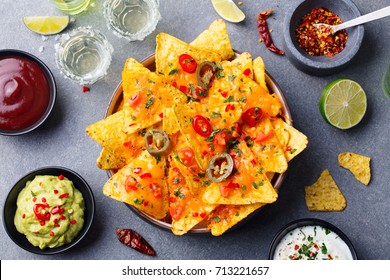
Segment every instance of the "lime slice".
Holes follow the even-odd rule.
[[[327,122],[336,127],[342,129],[348,129],[358,124],[362,119],[365,114],[367,106],[367,100],[365,92],[357,82],[349,79],[338,79],[328,84],[324,89],[320,97],[319,104],[319,109],[322,115]]]
[[[56,34],[62,31],[68,26],[69,22],[69,16],[35,16],[31,17],[23,17],[23,22],[28,29],[36,33],[44,35],[51,35]]]
[[[211,0],[212,3],[214,8],[219,15],[224,19],[231,22],[235,22],[235,23],[243,21],[245,19],[245,15],[232,0]]]

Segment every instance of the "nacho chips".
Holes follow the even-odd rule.
[[[370,163],[370,158],[362,155],[349,152],[344,152],[346,153],[341,153],[338,155],[338,159],[339,165],[351,171],[357,180],[367,186],[369,183],[371,178]]]
[[[305,187],[305,196],[307,208],[311,211],[343,211],[346,207],[346,200],[336,183],[333,179],[329,171],[330,170],[325,169],[322,173],[319,179],[313,185]]]
[[[110,198],[129,204],[153,218],[171,222],[172,232],[176,235],[182,235],[196,228],[209,228],[214,236],[221,235],[261,207],[277,200],[278,194],[273,185],[272,179],[287,170],[289,161],[306,148],[307,137],[284,121],[281,103],[277,95],[267,89],[264,63],[260,57],[253,60],[250,53],[245,52],[235,57],[224,21],[218,20],[189,44],[162,32],[156,38],[155,73],[132,58],[127,59],[122,72],[123,90],[123,102],[118,112],[87,127],[87,134],[103,147],[97,162],[99,168],[112,170],[114,174],[103,187],[103,193]],[[153,137],[143,137],[153,129],[158,129],[169,138],[169,150],[160,153]],[[211,77],[206,86],[198,81],[202,63],[211,66]],[[222,179],[216,180],[219,174],[223,174]],[[155,147],[154,151],[149,150],[151,144]],[[223,158],[230,160],[223,163]]]

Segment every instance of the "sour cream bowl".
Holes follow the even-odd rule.
[[[310,218],[308,219],[302,219],[291,222],[282,228],[276,235],[271,243],[268,255],[268,259],[273,260],[357,260],[358,258],[355,250],[351,242],[343,232],[335,226],[325,221],[318,219]]]

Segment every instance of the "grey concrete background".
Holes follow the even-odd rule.
[[[294,125],[309,137],[309,146],[301,155],[292,161],[277,202],[267,207],[241,228],[218,237],[207,235],[189,235],[178,237],[145,222],[122,203],[109,199],[102,194],[102,187],[108,178],[106,172],[98,169],[95,164],[101,148],[84,134],[86,126],[102,118],[111,95],[121,79],[121,71],[126,58],[133,57],[139,60],[154,52],[156,33],[167,32],[187,42],[192,40],[218,17],[210,1],[176,0],[160,0],[162,18],[155,32],[141,42],[128,42],[113,35],[107,28],[102,13],[102,1],[96,0],[95,5],[86,12],[75,17],[75,22],[68,30],[80,26],[92,26],[105,34],[114,47],[113,60],[107,76],[92,86],[90,92],[82,93],[81,86],[61,76],[55,64],[54,55],[55,35],[44,41],[40,36],[29,31],[22,23],[22,16],[61,15],[48,0],[25,1],[19,0],[1,0],[0,5],[0,49],[12,48],[27,51],[37,56],[47,64],[54,74],[58,88],[58,98],[53,113],[47,122],[35,132],[19,137],[0,137],[0,206],[2,211],[6,195],[16,181],[31,170],[48,165],[59,165],[73,169],[86,179],[94,191],[97,209],[95,222],[86,240],[68,252],[52,256],[38,256],[20,249],[7,235],[2,224],[0,228],[0,259],[151,259],[119,243],[114,234],[114,227],[129,227],[141,233],[157,251],[156,259],[265,259],[271,240],[280,228],[294,219],[312,217],[323,219],[336,225],[348,235],[361,259],[389,259],[390,206],[390,151],[390,101],[384,94],[380,82],[390,61],[390,17],[366,24],[363,46],[351,65],[345,71],[326,77],[314,77],[296,70],[284,56],[274,55],[258,42],[259,37],[256,27],[257,13],[273,7],[274,13],[269,20],[269,25],[273,30],[272,36],[276,45],[282,47],[282,19],[291,1],[267,0],[243,0],[242,9],[246,15],[245,21],[238,24],[226,23],[234,50],[251,52],[253,57],[262,56],[269,72],[279,84],[284,92],[293,115]],[[367,93],[368,101],[368,110],[362,122],[355,128],[346,131],[342,131],[332,127],[323,120],[318,109],[318,100],[322,90],[327,83],[339,77],[350,78],[360,83]],[[347,209],[342,212],[327,213],[309,212],[305,207],[304,186],[312,184],[327,167],[330,171],[347,199]],[[372,157],[372,180],[369,187],[365,187],[355,180],[352,174],[337,165],[337,154],[345,151],[357,152]],[[363,14],[382,8],[390,4],[390,0],[354,0]]]

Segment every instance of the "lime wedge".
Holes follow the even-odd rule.
[[[23,17],[23,22],[28,29],[36,33],[44,35],[51,35],[59,33],[65,29],[68,26],[69,22],[69,16],[35,16],[31,17]]]
[[[216,12],[224,19],[228,21],[236,23],[239,22],[243,21],[245,19],[245,15],[232,0],[211,0],[211,1]]]
[[[328,84],[324,89],[320,97],[319,104],[319,109],[323,117],[327,122],[336,127],[342,129],[348,129],[358,124],[362,119],[365,114],[367,106],[367,100],[365,92],[357,82],[349,79],[338,79]]]

